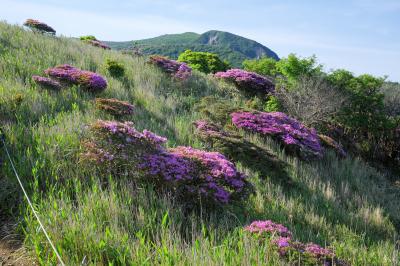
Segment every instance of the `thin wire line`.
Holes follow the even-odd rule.
[[[5,139],[4,133],[0,130],[0,137],[7,154],[8,158],[10,162],[14,173],[22,190],[29,205],[39,224],[42,230],[51,246],[59,261],[62,266],[66,266],[65,265],[60,255],[56,249],[48,234],[43,225],[37,213],[34,208],[28,195],[23,185],[12,160],[6,144]]]

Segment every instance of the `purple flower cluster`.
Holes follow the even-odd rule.
[[[185,63],[178,62],[174,60],[172,60],[162,56],[154,55],[155,56],[150,56],[149,61],[149,63],[154,65],[160,68],[161,69],[165,72],[172,75],[173,77],[184,80],[191,76],[192,72],[192,69]]]
[[[249,72],[241,69],[230,69],[225,72],[219,72],[215,73],[215,77],[234,82],[235,85],[240,89],[257,92],[265,94],[273,93],[275,87],[273,82],[269,78],[265,77],[253,72]]]
[[[50,79],[50,78],[34,75],[33,77],[32,75],[32,80],[37,84],[43,88],[55,90],[60,90],[62,87],[60,83],[58,81]]]
[[[103,77],[96,73],[79,69],[69,65],[64,64],[45,70],[45,73],[51,77],[65,83],[70,84],[79,85],[93,92],[98,92],[104,90],[107,86],[107,81]]]
[[[111,48],[106,44],[98,40],[88,40],[87,42],[93,46],[101,48],[106,50],[110,50]]]
[[[229,161],[220,153],[203,151],[189,147],[179,147],[167,150],[162,144],[168,140],[147,130],[140,132],[136,130],[131,122],[104,121],[99,119],[91,128],[95,132],[93,141],[89,141],[90,145],[84,145],[88,148],[83,157],[102,163],[111,162],[116,165],[115,169],[121,169],[121,166],[136,169],[140,169],[147,182],[151,182],[161,189],[171,189],[181,198],[187,201],[196,203],[200,196],[203,203],[227,203],[244,195],[245,189],[248,184],[244,175],[238,171],[233,163]]]
[[[305,244],[298,241],[292,240],[292,233],[285,226],[273,222],[269,220],[264,221],[253,221],[250,225],[245,227],[244,231],[248,232],[254,235],[258,238],[262,240],[270,239],[270,243],[275,247],[279,254],[283,257],[295,257],[297,261],[300,257],[301,262],[308,265],[307,263],[319,265],[346,265],[346,263],[338,259],[335,253],[330,248],[324,248],[317,244],[313,243],[309,243]],[[291,253],[293,256],[286,256]]]
[[[305,159],[322,157],[323,153],[323,149],[320,143],[319,138],[315,130],[316,129],[310,129],[305,126],[296,120],[287,116],[286,114],[279,112],[273,112],[269,113],[261,112],[236,112],[231,114],[233,124],[237,127],[240,128],[263,135],[269,135],[280,141],[289,151],[293,150],[301,155],[301,157]]]
[[[56,31],[51,27],[45,23],[39,21],[34,19],[27,19],[24,23],[23,25],[30,28],[30,29],[38,31],[43,33],[47,33],[53,35],[57,34],[56,33]]]
[[[109,99],[100,98],[96,98],[95,103],[96,101],[96,106],[97,108],[105,111],[115,116],[121,116],[128,115],[132,114],[134,110],[134,106],[131,104],[125,101],[121,101],[113,98]]]
[[[208,152],[188,147],[181,146],[176,148],[167,150],[160,150],[159,152],[145,156],[143,162],[138,167],[143,170],[153,179],[155,175],[159,177],[159,182],[164,182],[166,187],[174,187],[180,194],[179,196],[189,200],[196,199],[199,195],[206,201],[217,202],[225,204],[229,202],[233,195],[239,194],[243,191],[246,184],[245,176],[236,169],[233,163],[229,162],[223,155],[216,152]]]
[[[242,191],[246,184],[246,177],[236,169],[235,165],[231,162],[223,155],[217,152],[209,152],[188,147],[181,146],[170,150],[171,153],[175,154],[194,161],[198,163],[199,167],[202,171],[199,173],[199,177],[204,184],[200,187],[200,192],[207,195],[212,191],[216,200],[222,203],[228,203],[232,194],[230,191],[237,193]]]
[[[167,141],[167,139],[159,136],[147,130],[145,130],[141,133],[134,128],[132,122],[126,122],[110,121],[98,120],[93,126],[93,128],[101,130],[107,133],[112,135],[116,138],[120,139],[125,144],[136,144],[140,142],[145,142],[151,145],[155,145],[158,147]]]
[[[267,220],[263,221],[256,221],[252,222],[249,226],[245,227],[244,231],[247,231],[251,233],[255,233],[259,235],[265,234],[284,237],[285,238],[290,238],[293,234],[288,230],[289,229],[281,224],[279,224],[275,223],[270,220]]]
[[[185,80],[190,77],[192,73],[192,69],[185,63],[181,63],[181,64],[178,69],[179,70],[175,73],[174,77],[183,80]]]

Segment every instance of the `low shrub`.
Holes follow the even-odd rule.
[[[51,77],[69,85],[78,85],[86,89],[91,92],[99,92],[104,90],[107,86],[107,81],[100,75],[96,73],[79,69],[69,65],[65,64],[45,70],[45,73]]]
[[[172,60],[162,56],[154,55],[155,56],[150,56],[149,59],[148,63],[149,63],[158,67],[166,73],[170,74],[170,75],[179,79],[186,79],[191,76],[192,69],[185,64],[186,63],[181,63],[174,60]]]
[[[41,87],[47,89],[56,90],[60,90],[62,87],[60,83],[58,81],[45,77],[38,76],[34,75],[33,77],[32,75],[32,80]]]
[[[87,35],[85,36],[80,36],[80,40],[84,41],[97,40],[95,36],[91,35]]]
[[[96,106],[98,109],[106,111],[108,113],[117,117],[120,117],[133,114],[134,109],[133,105],[125,101],[122,101],[112,98],[113,99],[96,98],[95,103],[96,101]]]
[[[294,241],[292,238],[292,234],[287,227],[269,220],[264,221],[253,221],[250,225],[245,227],[244,231],[251,234],[260,241],[269,241],[275,251],[279,253],[280,256],[286,258],[291,263],[295,263],[301,265],[307,265],[346,266],[350,264],[337,258],[336,254],[329,248],[324,248],[317,244],[313,243],[307,243],[305,244],[298,241]]]
[[[27,19],[24,23],[23,25],[27,27],[36,32],[39,32],[45,34],[55,35],[56,33],[56,31],[51,27],[45,23],[34,19]]]
[[[221,125],[225,125],[227,123],[231,121],[230,113],[238,111],[241,109],[239,106],[235,106],[235,104],[231,101],[220,99],[214,96],[207,96],[202,98],[198,104],[196,105],[195,109],[211,120]]]
[[[280,237],[292,237],[292,233],[288,230],[288,228],[280,224],[275,223],[270,220],[267,220],[263,221],[255,221],[253,222],[249,225],[244,228],[245,231],[254,234],[258,237],[264,238],[265,236],[269,237],[273,236]]]
[[[323,149],[321,145],[316,130],[308,128],[296,120],[287,116],[286,114],[279,112],[266,113],[264,112],[236,112],[231,114],[233,124],[238,128],[268,136],[270,136],[279,141],[285,148],[288,152],[297,154],[304,159],[320,158],[323,154]]]
[[[268,78],[253,72],[249,72],[244,70],[238,69],[231,69],[224,72],[216,72],[215,77],[234,83],[238,89],[242,91],[251,96],[258,95],[265,96],[273,92],[275,87],[273,81]]]
[[[106,44],[100,41],[96,40],[89,40],[88,43],[95,47],[98,47],[106,50],[110,50],[111,48]]]
[[[109,59],[106,59],[105,65],[111,76],[118,78],[123,77],[125,72],[125,68],[123,64],[117,61]]]
[[[93,46],[108,50],[112,49],[106,44],[96,39],[96,37],[92,35],[88,35],[86,36],[82,36],[81,35],[80,40],[85,42]]]
[[[248,183],[244,175],[238,171],[233,163],[229,161],[220,153],[203,151],[189,147],[181,147],[166,149],[163,145],[166,139],[146,130],[142,132],[137,131],[130,122],[103,121],[99,119],[91,128],[94,133],[93,138],[85,142],[86,151],[82,157],[91,161],[98,162],[100,166],[118,176],[128,175],[132,176],[140,170],[138,175],[134,176],[138,181],[150,183],[157,189],[161,191],[165,190],[173,191],[177,198],[189,206],[201,204],[207,205],[224,204],[240,199],[247,194]]]
[[[215,73],[221,71],[225,71],[229,68],[228,64],[220,59],[217,54],[206,52],[195,52],[190,50],[186,50],[186,51],[180,54],[177,61],[186,63],[192,68],[207,74],[210,73]]]

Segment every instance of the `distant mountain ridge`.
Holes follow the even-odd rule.
[[[232,33],[214,30],[212,30],[202,34],[198,34],[193,32],[188,32],[180,34],[167,34],[152,38],[134,41],[120,42],[104,42],[107,44],[113,49],[120,50],[135,47],[140,48],[144,54],[157,54],[166,56],[175,59],[179,56],[179,54],[188,49],[195,51],[200,51],[216,53],[224,60],[228,61],[233,67],[241,67],[243,60],[259,58],[265,56],[279,60],[278,55],[273,51],[267,47],[257,42]]]

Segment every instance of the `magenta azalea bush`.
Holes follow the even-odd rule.
[[[45,70],[45,73],[49,76],[62,82],[67,84],[78,85],[92,92],[99,92],[103,90],[107,87],[107,81],[100,75],[96,73],[89,71],[81,70],[67,64],[64,64]]]
[[[95,100],[97,108],[113,115],[119,117],[133,114],[134,108],[134,106],[128,102],[119,100],[114,98],[109,99],[103,98],[96,98]]]
[[[251,93],[260,94],[258,93],[265,94],[269,94],[273,92],[275,87],[273,81],[265,77],[253,72],[249,72],[241,69],[231,69],[224,72],[216,72],[215,77],[229,81],[233,82],[239,89],[244,90]]]
[[[274,239],[270,242],[278,252],[280,256],[294,262],[301,263],[301,265],[313,265],[336,266],[345,266],[350,265],[346,261],[339,259],[333,250],[329,248],[324,248],[317,244],[313,243],[307,243],[305,244],[298,241],[294,241],[289,237],[281,237]]]
[[[174,77],[179,79],[184,80],[191,76],[192,72],[192,69],[185,63],[178,62],[174,60],[172,60],[162,56],[155,55],[150,57],[148,62],[158,67],[167,73]]]
[[[167,149],[162,145],[168,140],[147,130],[137,131],[130,122],[104,121],[100,120],[91,126],[94,135],[92,139],[83,143],[86,150],[83,154],[83,158],[99,163],[106,169],[110,169],[120,175],[140,172],[141,176],[137,177],[143,181],[152,183],[157,189],[173,191],[176,196],[188,203],[195,204],[201,202],[205,205],[214,203],[225,204],[243,197],[247,194],[248,183],[245,176],[236,169],[235,165],[219,153],[205,151],[183,146],[171,149]]]
[[[88,40],[87,42],[93,46],[101,48],[106,50],[110,50],[111,48],[106,44],[100,41],[96,40]]]
[[[56,31],[51,27],[45,23],[39,21],[34,19],[27,19],[24,23],[23,25],[29,28],[34,31],[38,31],[42,33],[47,33],[53,35],[57,34],[56,33]]]
[[[323,149],[320,143],[319,138],[315,130],[316,129],[310,129],[305,126],[296,120],[287,116],[286,114],[279,112],[273,112],[269,113],[261,112],[233,112],[231,116],[233,124],[238,128],[268,136],[270,136],[278,140],[286,147],[289,152],[296,152],[302,159],[320,158],[323,154]]]
[[[289,229],[281,224],[279,224],[275,223],[270,220],[267,220],[263,221],[255,221],[250,224],[250,225],[246,226],[244,230],[251,233],[256,234],[259,236],[265,235],[270,236],[290,237],[292,237],[292,233],[288,230]]]
[[[294,241],[292,238],[292,234],[288,229],[288,228],[280,224],[275,223],[269,219],[264,221],[255,221],[244,228],[244,231],[249,233],[261,241],[268,241],[279,254],[280,256],[285,258],[292,262],[300,263],[300,265],[324,265],[328,266],[339,265],[345,266],[347,263],[338,259],[335,253],[330,248],[324,248],[317,244],[313,243],[309,243],[305,244],[298,241]]]
[[[204,203],[210,202],[227,203],[236,198],[237,199],[244,192],[246,184],[245,176],[237,170],[233,163],[227,160],[222,154],[215,152],[208,152],[188,147],[179,147],[146,156],[144,161],[140,166],[141,169],[145,170],[150,177],[158,176],[162,180],[169,182],[171,184],[175,183],[175,188],[181,196],[187,199],[202,199]]]
[[[60,90],[62,87],[60,83],[58,81],[50,79],[50,78],[34,75],[33,77],[32,75],[32,80],[41,87],[47,89],[56,90]]]

